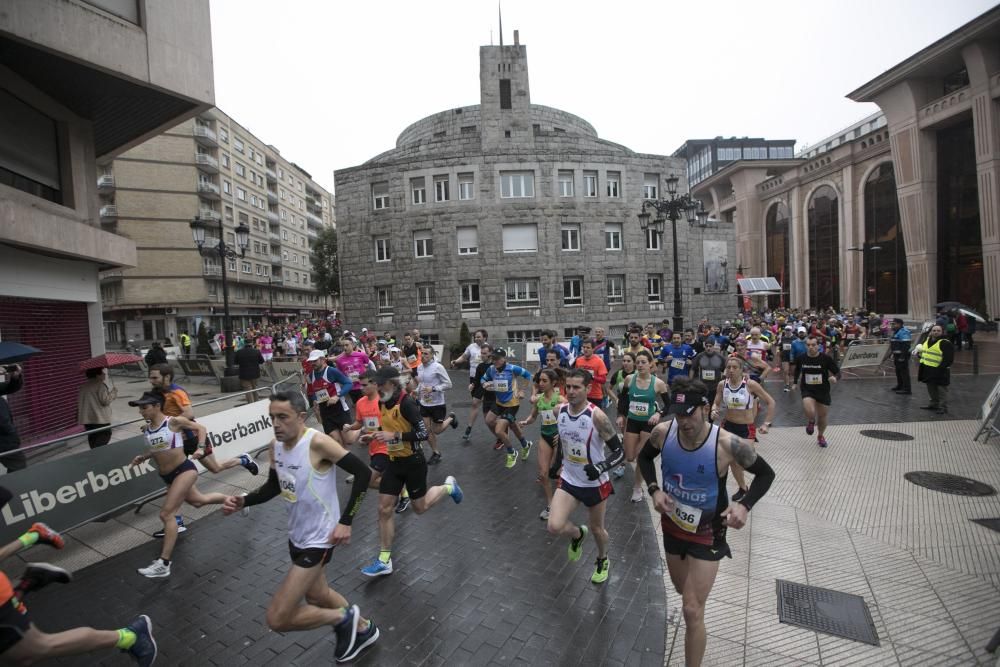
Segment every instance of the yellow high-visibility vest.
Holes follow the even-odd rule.
[[[943,360],[943,354],[940,347],[943,338],[936,341],[933,345],[929,345],[924,347],[921,353],[920,363],[923,365],[934,368],[940,366]]]

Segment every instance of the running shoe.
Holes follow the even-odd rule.
[[[406,511],[409,507],[411,502],[409,496],[402,496],[397,503],[395,510],[394,510],[396,514],[400,514]]]
[[[177,524],[177,530],[178,534],[184,533],[187,529],[183,522],[182,516],[176,516],[175,520]],[[153,533],[152,537],[162,539],[164,536],[164,530],[161,529]]]
[[[250,507],[245,505],[244,505],[242,509],[241,510],[241,516],[246,517],[248,517],[250,513]],[[247,493],[242,494],[244,498],[247,496]]]
[[[453,486],[450,494],[449,494],[456,504],[460,504],[464,497],[464,495],[454,476],[450,475],[446,477],[444,484]]]
[[[809,421],[806,426],[805,430],[808,435],[812,435],[814,432],[815,422],[813,421]]]
[[[520,456],[523,463],[527,463],[529,456],[531,448],[533,445],[533,441],[527,440],[521,448],[520,452]]]
[[[435,465],[439,463],[442,459],[442,455],[438,452],[434,452],[428,461],[427,460],[428,465]]]
[[[783,387],[783,392],[788,393],[790,392],[790,387],[789,385],[785,385],[784,389]]]
[[[745,496],[746,492],[743,488],[739,488],[737,492],[732,496],[732,502],[739,502]]]
[[[610,564],[608,558],[598,558],[596,561],[596,566],[595,571],[591,578],[592,583],[598,584],[603,583],[608,579]]]
[[[818,436],[817,440],[817,444],[822,448],[828,447],[828,443],[824,436]]]
[[[493,447],[494,451],[497,451],[504,448],[505,444],[502,440],[498,439],[497,439]]]
[[[456,415],[453,411],[449,415],[450,419],[452,420],[450,425],[452,429],[456,429],[460,426]]]
[[[621,465],[612,470],[612,474],[615,479],[620,479],[624,477],[625,473],[625,465]]]
[[[379,638],[380,632],[373,620],[369,619],[368,626],[365,631],[359,633],[358,628],[360,620],[360,612],[355,604],[350,610],[355,615],[349,622],[354,627],[341,630],[339,625],[334,627],[337,637],[337,647],[335,651],[335,657],[338,663],[348,662],[357,657],[363,650],[376,642]],[[341,636],[351,638],[351,644],[345,649],[341,648]]]
[[[21,580],[17,586],[18,597],[22,598],[29,593],[37,591],[52,583],[66,584],[72,581],[72,574],[64,569],[48,563],[28,563]]]
[[[391,574],[393,572],[393,568],[391,559],[386,562],[381,561],[377,556],[372,564],[362,569],[361,572],[368,577],[377,577]]]
[[[581,536],[576,539],[572,539],[568,547],[568,559],[571,561],[575,561],[579,560],[582,554],[582,545],[590,530],[584,525],[577,526],[581,532]]]
[[[518,457],[518,452],[516,451],[507,453],[505,467],[509,469],[514,467],[517,461]]]
[[[259,474],[259,466],[248,453],[244,453],[239,456],[240,464],[249,471],[251,475],[255,476]]]
[[[151,619],[146,615],[140,615],[125,627],[136,634],[136,642],[128,649],[122,651],[127,653],[142,667],[150,667],[154,662],[158,653],[157,645],[153,636]]]
[[[641,487],[636,487],[634,490],[630,499],[632,503],[640,503],[643,499],[643,492]]]
[[[143,576],[150,578],[160,578],[169,577],[171,570],[171,566],[163,563],[162,559],[156,558],[148,567],[138,569],[137,572]]]
[[[550,508],[546,506],[539,515],[539,519],[542,520],[547,521],[549,517],[550,513]]]
[[[471,426],[467,427],[466,428],[462,438],[465,441],[469,441],[471,437]]]
[[[63,537],[56,531],[51,528],[46,524],[41,522],[36,522],[29,528],[29,532],[35,532],[38,536],[37,542],[47,544],[56,549],[62,549],[65,545]]]
[[[358,605],[352,605],[345,610],[345,616],[342,621],[333,626],[336,641],[335,652],[335,656],[338,661],[345,655],[352,651],[356,643],[360,618],[360,611]]]

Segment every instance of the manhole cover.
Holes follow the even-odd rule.
[[[908,434],[894,431],[882,430],[861,430],[860,435],[882,440],[897,441],[905,441],[914,440],[914,437]]]
[[[880,642],[867,604],[862,597],[829,589],[821,588],[778,579],[776,585],[778,604],[779,621],[811,630],[877,646]]]
[[[983,526],[998,532],[1000,532],[1000,518],[988,518],[986,519],[972,519],[972,521]]]
[[[970,496],[987,496],[996,494],[996,489],[984,483],[969,478],[943,473],[923,471],[904,473],[904,478],[917,485],[933,490],[955,495]]]

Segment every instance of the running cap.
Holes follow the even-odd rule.
[[[367,332],[368,330],[368,329],[363,327],[361,330],[363,332]]]
[[[377,345],[378,345],[382,346],[387,345],[387,341],[384,339],[379,339],[376,341]]]
[[[390,346],[389,345],[388,351],[391,352],[397,352],[397,353],[401,352],[400,348],[394,345]]]
[[[311,362],[326,357],[327,355],[326,351],[317,349],[312,351],[308,356],[307,361]]]
[[[797,333],[807,333],[807,331],[805,327],[801,326],[797,328]]]
[[[391,366],[384,366],[375,372],[375,380],[378,384],[382,384],[400,377],[399,371],[395,368]]]
[[[784,328],[786,330],[791,331],[795,328],[791,325],[786,325]]]
[[[702,391],[690,391],[676,392],[672,394],[668,410],[668,414],[676,414],[691,415],[699,407],[708,405],[708,399]]]
[[[507,357],[508,355],[507,350],[501,347],[497,347],[499,348],[494,349],[492,353],[492,357]]]
[[[134,401],[129,401],[128,405],[132,407],[137,407],[147,405],[157,404],[161,406],[164,404],[164,396],[160,393],[151,391],[147,391],[142,394],[140,398]]]

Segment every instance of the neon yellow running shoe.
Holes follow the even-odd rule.
[[[592,583],[598,584],[603,583],[608,579],[610,566],[609,559],[605,557],[606,558],[598,558],[596,562],[596,569],[591,579]]]
[[[581,532],[580,537],[571,541],[568,547],[568,559],[572,562],[579,560],[582,554],[582,544],[589,532],[589,529],[584,525],[577,526]]]
[[[514,467],[518,459],[518,455],[517,451],[507,453],[505,467],[509,469]]]

